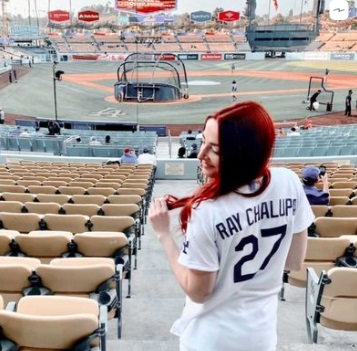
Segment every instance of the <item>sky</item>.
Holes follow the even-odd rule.
[[[198,10],[213,11],[218,5],[226,10],[243,11],[246,0],[177,0],[177,9],[176,13],[192,12]],[[114,5],[114,0],[50,0],[50,10],[55,10],[59,9],[68,11],[70,7],[70,1],[72,4],[72,11],[77,12],[83,7],[94,4],[100,4],[104,5],[107,3]],[[286,16],[289,10],[293,8],[294,14],[299,14],[301,9],[301,4],[307,4],[303,6],[304,11],[312,10],[313,0],[278,0],[279,6],[279,12]],[[30,3],[31,12],[34,17],[34,0],[10,0],[8,3],[8,11],[12,14],[20,14],[26,18],[28,15],[28,3]],[[275,12],[272,0],[257,0],[257,7],[256,12],[258,15],[267,14],[269,11],[269,3],[271,3],[270,10],[271,15],[273,16]],[[48,10],[48,0],[37,0],[37,5],[39,16],[45,15]],[[326,0],[326,9],[328,8],[329,2],[332,0]]]

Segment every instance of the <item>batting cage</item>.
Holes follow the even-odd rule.
[[[317,107],[318,105],[321,110],[324,108],[328,111],[332,111],[334,95],[334,91],[326,89],[325,85],[324,84],[324,78],[322,77],[315,77],[311,76],[309,80],[309,82],[306,100],[303,100],[303,103],[305,103],[309,104],[308,108],[306,109],[310,109],[310,102],[315,93],[319,92],[318,97],[317,95],[316,101],[318,102]]]
[[[189,97],[188,92],[188,87],[186,70],[183,61],[176,55],[170,53],[151,55],[140,53],[134,53],[129,55],[123,63],[119,67],[117,71],[117,82],[114,86],[114,94],[117,101],[160,102],[167,102]]]

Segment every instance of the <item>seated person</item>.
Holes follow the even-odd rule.
[[[186,154],[186,148],[183,146],[179,148],[178,151],[178,158],[185,158]]]
[[[157,163],[155,156],[149,153],[149,149],[148,148],[144,148],[143,151],[143,153],[138,156],[137,163],[140,164],[153,164],[155,167]]]
[[[306,166],[303,170],[301,176],[304,190],[310,204],[311,205],[329,205],[329,188],[328,177],[327,173],[321,176],[319,168],[312,166]],[[317,188],[316,183],[320,181],[323,182],[323,190]]]
[[[89,141],[89,145],[97,146],[101,145],[101,142],[97,140],[96,136],[91,136]]]
[[[195,135],[192,134],[192,130],[188,130],[187,134],[185,138],[187,140],[194,140],[196,139]]]
[[[188,154],[187,158],[197,158],[198,153],[199,153],[198,149],[197,144],[196,145],[195,143],[191,145],[191,149],[189,155]]]
[[[137,164],[137,157],[133,151],[128,147],[123,150],[124,151],[124,155],[121,158],[121,163],[124,164]]]

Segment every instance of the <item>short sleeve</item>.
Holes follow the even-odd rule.
[[[186,237],[182,247],[178,262],[188,268],[202,271],[213,272],[217,271],[219,268],[219,257],[215,237],[215,231],[211,221],[209,215],[205,209],[200,207],[193,210],[191,219],[188,225],[186,233]]]
[[[314,221],[315,217],[302,185],[298,177],[295,175],[296,186],[298,194],[297,195],[296,211],[295,213],[293,233],[298,233],[308,228],[311,224]]]

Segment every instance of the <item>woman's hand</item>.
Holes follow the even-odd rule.
[[[170,220],[168,208],[166,202],[164,198],[157,198],[152,201],[149,211],[149,219],[154,230],[158,238],[159,239],[166,235],[170,235]]]

